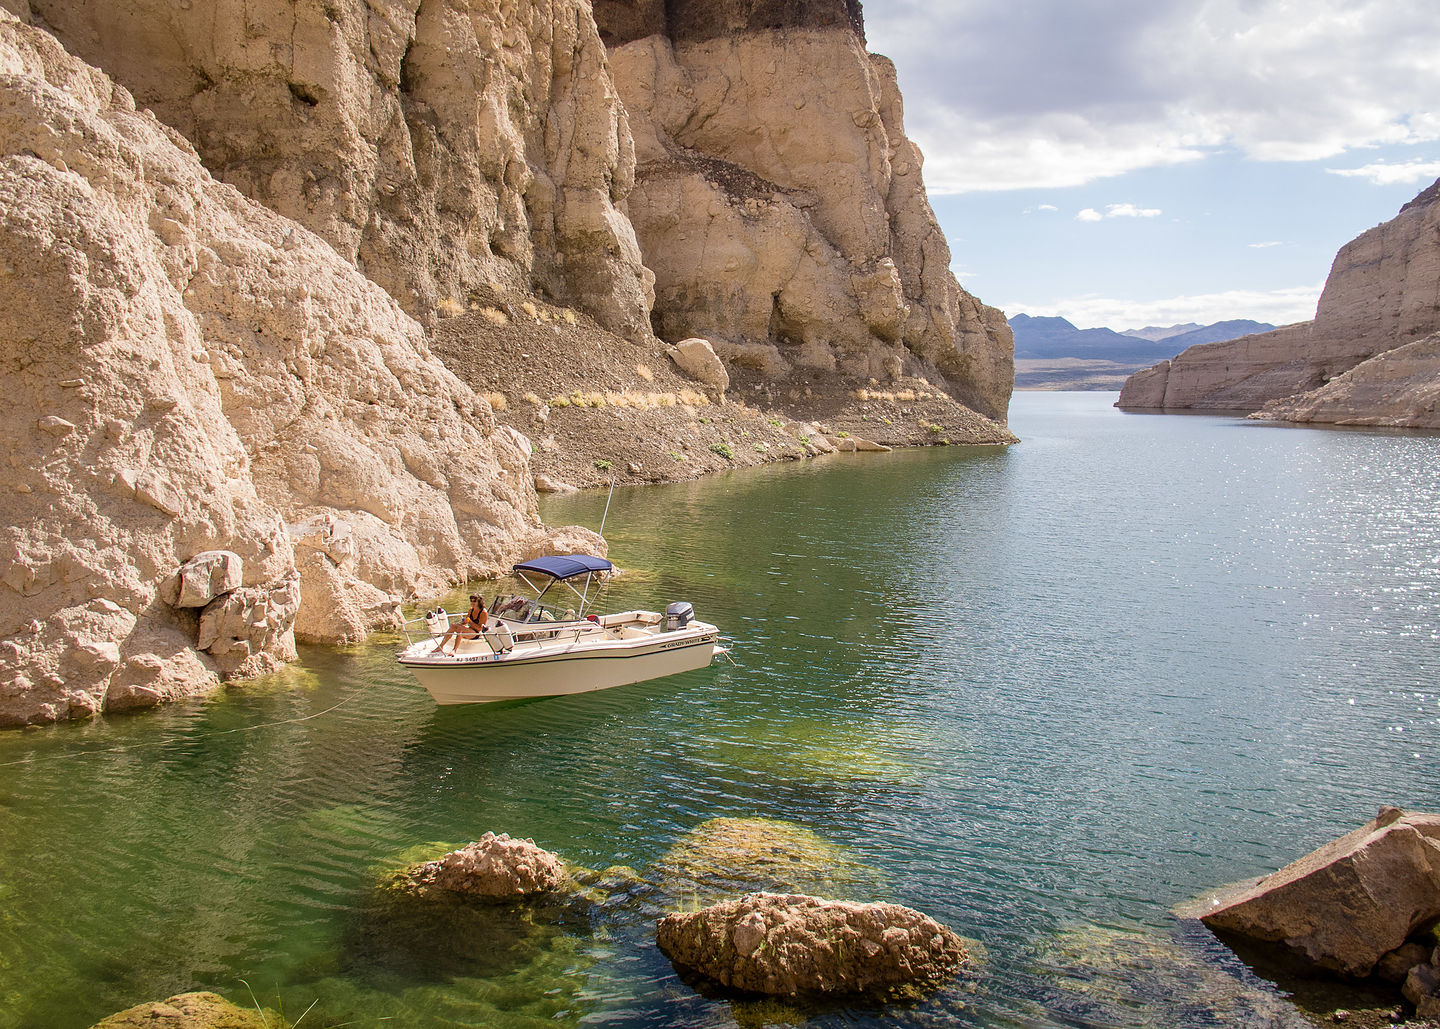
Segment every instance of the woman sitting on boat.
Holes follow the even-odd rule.
[[[488,624],[488,618],[482,597],[478,594],[470,595],[471,607],[461,622],[449,628],[441,638],[436,649],[444,654],[446,641],[455,640],[448,652],[452,655],[457,651],[459,639],[477,639]]]

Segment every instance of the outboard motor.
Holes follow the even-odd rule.
[[[667,604],[665,628],[667,632],[685,628],[694,617],[694,613],[692,603],[681,601]]]

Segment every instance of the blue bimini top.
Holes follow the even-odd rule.
[[[546,556],[515,564],[512,569],[516,572],[535,572],[548,576],[557,581],[561,581],[582,575],[608,572],[613,569],[612,563],[605,559],[588,555],[576,554],[565,556]]]

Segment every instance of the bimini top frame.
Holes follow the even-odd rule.
[[[590,601],[590,591],[597,578],[602,584],[613,571],[613,564],[605,559],[589,555],[575,554],[562,556],[546,556],[515,564],[512,571],[537,594],[537,601],[543,598],[546,592],[557,583],[564,583],[580,600],[580,612],[581,616]],[[550,581],[540,588],[525,573],[548,577]],[[570,580],[584,577],[584,591],[578,590]]]

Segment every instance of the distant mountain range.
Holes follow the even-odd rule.
[[[1221,341],[1273,329],[1274,325],[1248,320],[1228,320],[1204,326],[1192,323],[1164,327],[1152,326],[1120,332],[1107,328],[1080,329],[1062,317],[1036,317],[1018,314],[1008,320],[1015,337],[1016,389],[1118,389],[1129,373],[1174,357],[1192,345]]]
[[[1121,364],[1149,364],[1173,357],[1189,346],[1229,339],[1273,329],[1274,325],[1241,319],[1223,321],[1203,326],[1193,323],[1164,327],[1149,326],[1144,328],[1121,331],[1104,328],[1080,329],[1062,317],[1036,317],[1018,314],[1008,320],[1015,337],[1015,359],[1047,359],[1074,358],[1110,361]]]

